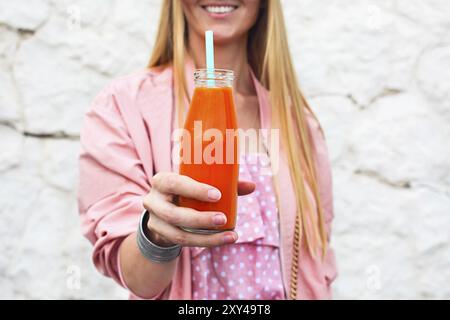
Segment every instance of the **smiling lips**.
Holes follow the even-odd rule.
[[[237,6],[226,5],[222,6],[216,5],[208,5],[202,7],[208,12],[214,14],[227,14],[232,12],[238,8]]]

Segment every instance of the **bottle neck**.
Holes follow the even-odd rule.
[[[195,87],[201,87],[206,88],[210,87],[219,88],[232,87],[233,85],[234,75],[233,71],[229,70],[219,69],[199,69],[194,72],[194,77]]]

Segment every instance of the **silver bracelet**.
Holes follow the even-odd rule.
[[[143,256],[149,260],[159,263],[165,263],[173,260],[177,258],[180,254],[182,249],[182,245],[176,245],[168,247],[162,247],[155,244],[149,240],[145,232],[150,215],[146,209],[141,217],[137,234],[137,244],[140,251]]]

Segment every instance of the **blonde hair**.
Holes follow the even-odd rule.
[[[298,212],[296,221],[297,227],[295,250],[299,249],[299,238],[303,240],[311,255],[315,256],[318,249],[325,255],[327,244],[327,238],[324,219],[317,182],[317,175],[312,156],[310,139],[307,128],[305,108],[315,117],[300,90],[289,49],[282,7],[279,0],[263,0],[257,21],[250,31],[248,39],[248,60],[257,78],[270,92],[270,99],[272,110],[273,126],[278,124],[281,131],[282,141],[287,157],[296,198]],[[187,29],[181,1],[165,0],[162,6],[158,33],[149,64],[150,68],[171,64],[173,65],[177,114],[182,114],[186,104],[189,100],[187,86],[185,79],[185,52],[187,40]],[[306,192],[305,180],[310,184],[317,206],[317,214],[313,211]]]

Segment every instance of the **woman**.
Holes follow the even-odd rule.
[[[299,89],[289,51],[280,1],[246,0],[182,0],[168,0],[163,3],[158,34],[148,70],[114,81],[98,95],[86,117],[81,140],[79,206],[84,235],[94,244],[93,260],[100,272],[114,279],[131,292],[131,298],[154,299],[322,299],[331,297],[331,283],[336,275],[334,256],[328,245],[333,214],[331,173],[323,133]],[[179,174],[171,160],[171,134],[183,116],[193,92],[192,76],[194,68],[204,67],[204,30],[214,30],[216,67],[235,71],[234,93],[239,127],[245,129],[279,128],[281,132],[280,168],[273,176],[259,179],[262,168],[241,165],[239,188],[238,219],[236,230],[209,235],[200,235],[183,231],[180,227],[211,228],[225,224],[227,218],[221,213],[202,213],[175,205],[173,199],[180,195],[204,201],[217,201],[221,195],[219,190]],[[165,248],[183,247],[179,256],[157,262],[145,256],[137,243],[138,227],[144,206],[151,218],[143,223],[143,232],[150,244]]]

